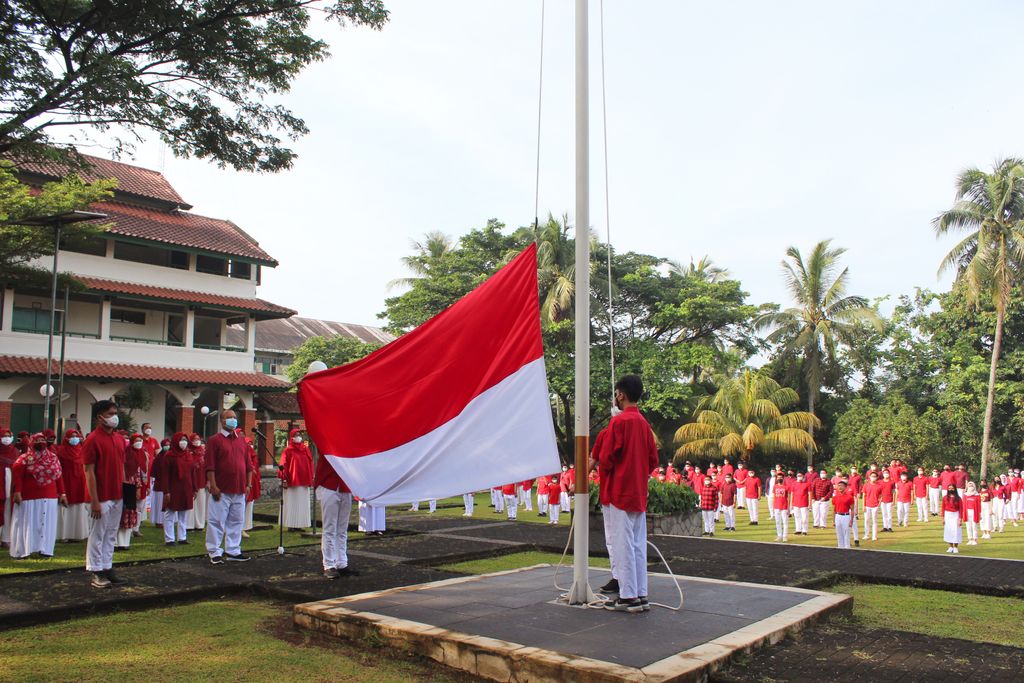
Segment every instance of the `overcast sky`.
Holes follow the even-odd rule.
[[[848,249],[852,293],[873,297],[949,285],[936,277],[937,265],[954,240],[936,241],[929,221],[953,201],[953,178],[966,166],[989,168],[997,157],[1024,154],[1019,141],[1021,104],[1019,35],[1024,4],[1013,0],[977,2],[634,2],[607,0],[605,10],[611,232],[613,247],[685,260],[706,254],[741,280],[751,302],[788,302],[778,266],[789,244],[806,252],[823,237]],[[266,177],[222,170],[205,162],[163,158],[158,145],[140,146],[134,162],[163,171],[196,212],[236,221],[282,264],[265,275],[260,297],[297,309],[303,316],[378,325],[389,280],[404,275],[399,258],[410,253],[410,241],[436,229],[456,237],[496,217],[513,228],[533,221],[541,1],[480,0],[421,2],[390,0],[391,20],[382,32],[318,25],[316,31],[332,44],[332,58],[305,71],[283,102],[306,120],[312,132],[295,146],[300,156],[293,170]],[[573,213],[572,2],[547,1],[540,185],[540,213]],[[592,226],[603,238],[605,227],[597,2],[592,2]]]

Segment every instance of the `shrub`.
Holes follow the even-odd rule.
[[[698,503],[698,496],[690,487],[662,482],[652,478],[648,480],[648,505],[647,512],[653,514],[675,514],[692,510],[696,508]],[[600,512],[599,493],[599,485],[591,482],[589,488],[591,511]]]

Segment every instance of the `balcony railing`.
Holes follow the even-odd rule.
[[[206,344],[194,343],[193,347],[197,349],[208,350],[216,350],[234,352],[246,352],[247,350],[245,347],[232,345]]]
[[[44,328],[37,328],[12,326],[11,330],[14,332],[26,333],[46,335],[48,331]],[[99,339],[100,335],[97,333],[89,333],[83,332],[67,331],[65,336],[70,337],[93,339]],[[59,330],[54,332],[55,336],[60,336],[60,332]]]
[[[168,346],[183,347],[185,343],[178,341],[135,337],[119,335],[110,335],[109,339],[112,341],[122,341],[126,342],[146,344]]]

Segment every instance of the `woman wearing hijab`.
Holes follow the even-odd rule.
[[[967,545],[977,545],[977,536],[978,524],[981,518],[981,498],[977,491],[976,486],[973,481],[968,481],[966,485],[964,498],[962,499],[963,518],[966,523],[967,535]]]
[[[68,429],[56,453],[62,469],[62,478],[67,499],[67,505],[58,510],[58,537],[63,543],[88,539],[91,527],[91,519],[89,507],[90,500],[85,475],[82,445],[82,434],[75,429]]]
[[[243,538],[249,538],[247,531],[254,527],[253,517],[254,503],[261,497],[261,479],[260,468],[253,442],[251,438],[246,437],[245,440],[248,446],[249,457],[252,468],[252,474],[251,483],[246,496],[246,502],[243,529]]]
[[[12,478],[11,469],[20,452],[15,444],[14,435],[10,429],[1,429],[0,434],[0,547],[5,548],[9,547],[10,535],[10,525],[12,517],[11,502],[11,494]]]
[[[189,448],[191,456],[193,469],[193,479],[195,492],[195,500],[187,522],[187,529],[204,529],[206,525],[207,513],[207,483],[205,449],[202,439],[197,433],[192,433],[189,438],[190,444]]]
[[[944,525],[944,541],[950,544],[946,553],[959,554],[958,546],[962,541],[962,528],[963,504],[954,484],[950,484],[946,489],[947,493],[942,500],[942,506]]]
[[[313,476],[313,463],[312,454],[302,438],[300,429],[292,429],[289,435],[289,444],[283,451],[280,458],[279,477],[282,481],[283,499],[283,516],[282,525],[292,531],[310,527],[310,488]]]
[[[1008,492],[1002,477],[998,476],[994,476],[992,491],[993,499],[992,512],[994,519],[994,530],[1003,533],[1005,528],[1005,512],[1006,502],[1009,497]]]
[[[162,508],[162,519],[165,543],[168,547],[176,544],[187,544],[186,528],[189,515],[193,508],[196,492],[192,458],[188,436],[182,432],[177,432],[170,441],[170,448],[154,461],[159,468],[157,472],[158,480],[164,490],[160,497]]]
[[[992,493],[986,481],[982,479],[979,483],[980,515],[980,527],[982,534],[981,539],[986,540],[991,539],[992,521]]]
[[[151,468],[151,484],[152,488],[150,505],[152,522],[155,527],[160,527],[163,523],[164,518],[163,505],[163,500],[165,485],[161,478],[163,462],[171,446],[171,439],[164,438],[154,456]],[[187,446],[187,435],[186,438],[186,448]]]
[[[18,457],[12,468],[12,514],[10,554],[12,558],[21,559],[38,552],[42,557],[52,557],[56,540],[58,503],[66,505],[60,462],[56,454],[48,449],[45,436],[40,433],[33,436],[31,451]]]
[[[122,514],[115,544],[115,550],[127,550],[130,546],[134,530],[138,521],[138,512],[139,490],[142,484],[147,457],[143,447],[145,437],[139,433],[135,433],[130,436],[128,445],[125,452],[124,466],[125,478],[123,485],[123,503]]]

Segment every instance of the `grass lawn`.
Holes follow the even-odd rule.
[[[406,515],[428,515],[432,517],[453,518],[461,518],[465,510],[461,496],[443,499],[438,499],[436,513],[429,513],[427,501],[420,501],[420,511],[412,512],[409,505],[388,506],[387,511],[388,517]],[[476,493],[473,518],[483,521],[507,521],[507,512],[497,513],[490,506],[490,492]],[[534,488],[532,501],[533,511],[527,511],[521,506],[518,511],[518,522],[547,524],[549,520],[547,515],[539,516],[536,503],[536,490]],[[567,513],[560,513],[558,525],[569,526],[571,516]]]
[[[431,663],[390,650],[385,652],[362,643],[351,644],[311,632],[297,630],[291,624],[291,606],[243,600],[226,600],[204,602],[146,611],[85,618],[57,624],[5,631],[0,641],[0,671],[4,680],[43,681],[78,681],[145,680],[151,683],[182,681],[278,681],[282,680],[384,682],[425,681],[464,681],[469,679],[442,669]]]
[[[442,570],[470,574],[482,574],[503,571],[545,563],[557,565],[561,556],[555,553],[530,551],[446,565],[437,567]],[[591,557],[589,563],[590,567],[610,568],[609,558]],[[572,568],[573,554],[567,554],[563,565],[571,575]]]
[[[858,518],[861,548],[926,553],[945,553],[948,546],[942,539],[943,527],[939,517],[930,517],[927,523],[915,523],[916,511],[912,508],[910,525],[906,528],[896,527],[893,533],[879,533],[877,541],[864,540],[863,516]],[[1008,524],[1004,533],[993,532],[991,540],[980,540],[977,546],[960,545],[960,555],[1024,560],[1024,525],[1017,527]],[[721,518],[716,528],[716,538],[773,542],[776,537],[775,522],[769,518],[766,501],[762,497],[759,509],[759,525],[749,526],[747,510],[737,510],[736,532],[724,532]],[[793,518],[790,518],[788,543],[836,547],[836,538],[831,514],[828,519],[828,528],[824,530],[810,528],[808,536],[793,536]]]
[[[854,597],[853,620],[867,628],[879,628],[1020,647],[1020,635],[1024,630],[1024,601],[1016,598],[969,595],[944,591],[857,583],[845,583],[827,589],[832,592],[849,594]]]

